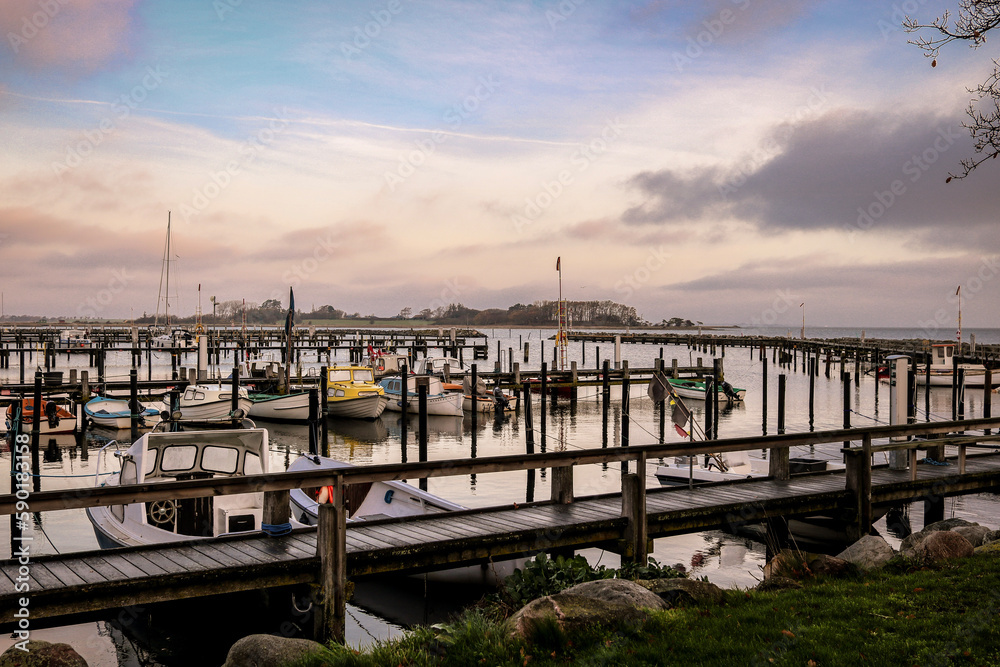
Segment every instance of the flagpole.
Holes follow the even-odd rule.
[[[961,314],[961,286],[959,286],[955,294],[958,296],[958,321],[957,338],[958,354],[961,355],[962,353],[962,337]]]

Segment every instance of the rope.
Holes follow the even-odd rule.
[[[282,524],[273,524],[261,523],[261,530],[271,537],[278,537],[291,533],[292,527],[290,522],[286,522]]]

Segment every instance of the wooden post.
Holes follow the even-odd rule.
[[[766,354],[763,354],[764,349],[762,345],[762,354],[761,362],[762,380],[761,398],[762,406],[762,435],[767,435],[767,420],[768,412],[767,397],[768,393],[767,378],[767,361]]]
[[[515,386],[519,386],[521,384],[520,369],[520,364],[514,361],[513,366],[513,379]]]
[[[648,532],[646,512],[645,491],[645,480],[641,473],[644,466],[640,466],[640,472],[636,474],[629,474],[624,476],[622,482],[622,516],[627,518],[622,556],[623,560],[629,560],[640,565],[645,565],[648,558],[647,536]]]
[[[815,403],[815,379],[817,368],[817,362],[815,357],[810,356],[808,362],[808,372],[809,396],[808,400],[809,410],[809,430],[814,431]]]
[[[418,392],[418,460],[421,462],[427,461],[427,455],[428,435],[427,430],[428,426],[427,411],[428,385],[426,381],[427,377],[418,378],[417,394]],[[427,477],[419,478],[419,488],[424,491],[427,491]]]
[[[262,524],[279,525],[289,523],[290,519],[290,492],[287,490],[271,491],[264,492],[262,518]]]
[[[984,385],[983,408],[983,418],[991,418],[991,411],[992,373],[992,369],[986,368],[984,376]],[[990,429],[984,429],[984,435],[990,435],[991,431]]]
[[[130,396],[129,400],[130,416],[130,434],[132,442],[138,439],[139,420],[142,410],[138,400],[137,379],[137,369],[133,367],[130,371]]]
[[[471,418],[473,439],[475,439],[478,425],[479,399],[477,388],[478,379],[477,372],[477,364],[471,364],[470,385],[471,406],[472,410]]]
[[[239,366],[234,364],[232,372],[231,393],[231,414],[235,415],[236,412],[239,408]]]
[[[332,640],[342,644],[345,638],[346,606],[346,515],[343,499],[343,479],[341,475],[337,475],[333,484],[334,496],[332,503],[320,505],[318,515],[317,554],[320,560],[320,613],[315,615],[314,635],[319,642],[325,643]]]
[[[551,499],[554,504],[571,504],[574,499],[573,478],[574,466],[570,465],[560,467],[552,468],[551,473]]]
[[[856,512],[854,519],[848,525],[848,538],[853,542],[870,533],[872,526],[871,469],[871,438],[870,434],[864,434],[862,441],[862,447],[857,449],[848,448],[844,450],[846,467],[846,487],[848,491],[853,492]]]
[[[778,403],[777,428],[777,432],[779,435],[785,433],[785,402],[786,380],[786,375],[783,373],[778,375]]]

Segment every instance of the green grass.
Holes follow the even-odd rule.
[[[644,624],[614,627],[591,627],[584,631],[566,634],[556,627],[542,626],[531,642],[509,637],[502,607],[488,605],[468,610],[451,624],[417,629],[398,640],[385,642],[361,652],[334,645],[310,664],[322,665],[742,665],[1000,665],[1000,557],[980,555],[931,569],[909,570],[904,564],[892,570],[844,579],[806,582],[804,589],[776,592],[728,591],[726,604],[653,612]]]

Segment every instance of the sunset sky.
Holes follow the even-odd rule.
[[[714,324],[798,324],[804,310],[809,325],[930,327],[953,330],[956,287],[962,286],[963,325],[1000,327],[1000,165],[986,164],[965,181],[943,182],[972,152],[964,122],[968,91],[990,73],[994,40],[976,52],[961,44],[946,48],[934,69],[899,26],[905,9],[926,23],[957,3],[938,0],[856,2],[784,0],[479,2],[387,0],[295,3],[257,0],[4,0],[0,7],[0,272],[5,314],[125,318],[155,312],[169,210],[175,254],[170,283],[182,315],[195,312],[200,282],[204,301],[286,299],[291,285],[300,310],[327,304],[348,311],[385,316],[458,302],[479,309],[558,298],[557,257],[562,256],[563,296],[575,300],[608,299],[632,305],[650,322],[677,316]]]

